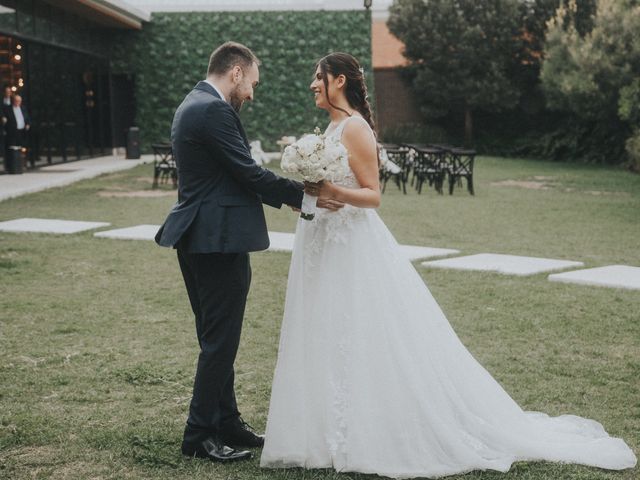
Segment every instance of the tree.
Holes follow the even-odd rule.
[[[580,31],[578,22],[580,7],[576,0],[570,0],[566,5],[562,5],[549,22],[545,48],[545,56],[541,76],[549,107],[553,109],[573,112],[585,122],[592,122],[602,129],[609,128],[612,138],[619,138],[621,133],[627,137],[632,130],[638,131],[640,119],[637,103],[640,98],[638,83],[640,75],[640,6],[637,0],[597,0],[595,15],[591,17],[592,29],[586,33]],[[627,142],[631,149],[639,144],[638,140]]]
[[[561,5],[566,6],[573,0],[521,0],[519,4],[520,14],[520,29],[517,39],[520,43],[513,60],[512,76],[520,87],[524,96],[529,96],[533,94],[537,97],[540,81],[540,73],[544,55],[545,41],[549,20],[555,16],[557,10]],[[597,0],[575,0],[577,8],[572,18],[578,34],[584,35],[592,30]]]
[[[414,91],[419,92],[417,99],[424,114],[430,118],[443,117],[459,109],[464,112],[465,140],[470,143],[473,133],[473,112],[478,109],[497,111],[513,107],[519,99],[519,89],[509,74],[515,54],[521,44],[518,40],[521,14],[519,0],[395,0],[390,9],[389,28],[405,45],[404,55],[412,62]]]
[[[618,112],[621,119],[630,123],[632,130],[632,135],[625,141],[626,150],[632,163],[632,168],[640,173],[640,76],[630,84],[621,88],[618,108]]]
[[[540,72],[542,63],[547,21],[553,16],[561,0],[520,0],[519,5],[519,29],[516,38],[517,46],[508,71],[509,76],[520,91],[520,98],[518,115],[521,120],[523,116],[534,116],[541,113],[544,109],[545,104],[543,95],[540,86]]]

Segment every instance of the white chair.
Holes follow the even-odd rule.
[[[294,136],[284,136],[279,140],[275,142],[280,146],[280,153],[283,153],[285,147],[292,144],[296,142],[296,137]]]
[[[381,148],[380,153],[381,166],[383,170],[388,172],[393,175],[401,172],[403,170],[397,164],[390,160],[387,152],[385,148]]]
[[[258,139],[254,141],[250,142],[250,147],[251,155],[258,165],[268,164],[271,160],[267,154],[262,150],[261,143]]]

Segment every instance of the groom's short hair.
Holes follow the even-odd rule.
[[[207,75],[220,75],[227,72],[236,65],[239,65],[243,70],[250,67],[254,63],[260,66],[260,62],[256,55],[247,47],[239,43],[230,41],[223,44],[213,51],[210,58]]]

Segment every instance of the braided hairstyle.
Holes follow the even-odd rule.
[[[345,95],[349,105],[360,113],[370,126],[376,137],[377,138],[371,107],[368,98],[367,87],[364,78],[363,70],[357,60],[350,54],[338,52],[334,52],[320,59],[316,65],[321,71],[327,99],[329,105],[351,116],[351,114],[345,110],[332,104],[329,98],[328,89],[328,82],[327,73],[336,77],[340,75],[344,75],[346,79]]]

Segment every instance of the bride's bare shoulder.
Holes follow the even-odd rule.
[[[346,120],[344,128],[344,134],[348,134],[350,132],[356,133],[359,132],[367,132],[372,133],[371,127],[365,118],[359,115],[353,115]]]
[[[373,181],[373,171],[377,175],[378,162],[376,138],[367,121],[361,117],[352,117],[346,123],[342,137],[342,142],[349,153],[349,164],[355,175],[361,185],[367,184]],[[371,176],[368,182],[366,179]]]
[[[375,136],[368,122],[363,117],[354,115],[346,121],[342,135],[342,142],[348,147],[351,145],[361,148],[369,146],[375,149],[376,147],[376,143]]]

